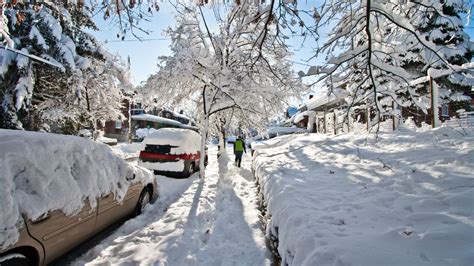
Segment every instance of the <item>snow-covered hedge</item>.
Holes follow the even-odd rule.
[[[73,214],[81,209],[85,200],[89,199],[94,208],[96,198],[113,192],[118,200],[122,200],[130,184],[125,178],[135,176],[134,183],[141,181],[150,182],[154,177],[151,172],[143,168],[129,164],[114,154],[110,147],[84,138],[44,133],[6,130],[0,130],[0,224],[2,228],[0,232],[0,247],[5,247],[15,243],[18,239],[19,233],[16,226],[20,221],[22,213],[34,220],[51,210],[61,210],[68,215]]]
[[[473,245],[474,241],[474,130],[441,128],[425,132],[389,133],[380,133],[376,142],[365,134],[355,133],[330,137],[320,134],[291,135],[271,139],[257,145],[253,166],[267,204],[270,219],[266,235],[278,239],[278,250],[283,265],[472,265],[474,261]]]

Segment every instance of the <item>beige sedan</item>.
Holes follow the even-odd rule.
[[[40,220],[32,221],[25,216],[19,227],[20,237],[16,244],[5,249],[0,249],[0,265],[46,265],[52,261],[86,240],[104,229],[108,226],[126,217],[140,214],[148,203],[155,197],[157,188],[155,181],[146,184],[139,183],[131,184],[122,202],[118,202],[112,193],[97,199],[97,208],[91,209],[89,202],[85,202],[84,206],[77,215],[67,216],[60,211],[53,211],[45,215]],[[130,183],[134,180],[126,180]]]

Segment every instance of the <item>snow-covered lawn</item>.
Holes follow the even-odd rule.
[[[316,134],[290,135],[268,140],[258,146],[253,167],[261,185],[271,218],[266,234],[278,237],[278,250],[284,265],[474,265],[474,132],[442,128],[422,133],[380,133],[377,143],[361,134],[349,134],[335,137]]]
[[[157,176],[160,198],[153,204],[148,207],[142,215],[128,221],[114,233],[74,262],[75,265],[93,264],[135,265],[267,265],[271,263],[270,254],[266,248],[264,235],[258,217],[256,188],[252,174],[250,170],[251,159],[249,155],[244,156],[243,163],[243,168],[235,168],[226,156],[221,156],[221,165],[219,169],[216,157],[216,147],[209,147],[209,164],[206,171],[206,179],[200,180],[197,173],[186,179],[174,179],[161,176]],[[133,147],[129,149],[119,146],[121,151],[135,152]]]

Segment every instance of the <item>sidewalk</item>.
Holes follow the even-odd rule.
[[[209,163],[204,180],[200,180],[197,173],[188,179],[172,179],[158,175],[158,180],[160,197],[155,204],[149,206],[142,215],[128,221],[113,234],[73,263],[77,265],[112,265],[266,265],[271,265],[271,255],[265,245],[265,241],[258,217],[256,189],[253,176],[250,170],[251,158],[248,154],[243,156],[242,168],[233,167],[233,155],[229,152],[228,156],[221,156],[219,166],[216,157],[216,148],[212,146],[209,150]]]

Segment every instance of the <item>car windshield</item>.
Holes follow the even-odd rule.
[[[146,145],[145,150],[147,152],[157,153],[162,154],[169,154],[172,147],[173,148],[177,148],[177,146],[167,145],[148,145],[150,144]]]

